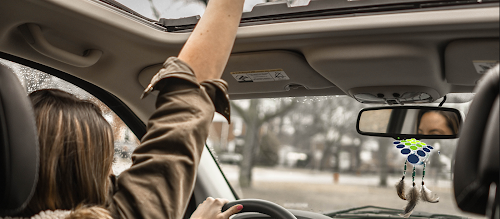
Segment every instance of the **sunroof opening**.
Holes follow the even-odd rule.
[[[158,20],[161,18],[167,18],[171,19],[194,16],[198,15],[202,15],[206,7],[206,1],[200,0],[115,0],[124,5],[138,13],[146,17],[154,20]]]
[[[494,4],[498,4],[499,0],[245,0],[244,9],[240,26],[258,25],[281,22],[288,22],[315,19],[336,18],[391,13],[400,13],[413,11],[432,10],[440,10],[451,7],[462,7],[467,5],[470,7],[487,7]],[[207,4],[209,0],[97,0],[107,3],[134,15],[166,28],[167,32],[187,32],[192,30],[204,12]]]
[[[202,16],[207,4],[208,0],[115,0],[118,2],[146,17],[154,20],[158,20],[161,18],[172,19],[195,16],[198,15]],[[286,2],[289,7],[307,6],[310,0],[245,0],[244,7],[244,12],[248,12],[252,11],[253,7],[258,4],[269,3],[284,3]]]

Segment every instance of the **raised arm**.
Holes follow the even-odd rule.
[[[242,13],[244,0],[210,0],[203,16],[200,20],[182,49],[178,57],[185,62],[190,65],[195,73],[198,83],[210,79],[216,79],[220,78],[226,65],[233,46]]]
[[[241,16],[244,0],[210,0],[204,15],[179,54],[178,58],[172,57],[165,62],[163,67],[153,78],[143,96],[155,89],[160,91],[156,103],[156,110],[151,117],[148,123],[148,130],[140,146],[136,148],[132,156],[133,163],[130,169],[124,171],[116,181],[112,199],[109,209],[112,214],[120,218],[182,218],[193,190],[200,158],[213,116],[214,110],[229,118],[229,101],[227,97],[227,84],[221,80],[215,80],[198,83],[207,80],[220,78],[232,48]],[[222,215],[229,217],[229,212]],[[204,210],[201,215],[206,215]]]

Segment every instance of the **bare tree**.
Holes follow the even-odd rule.
[[[262,105],[264,101],[257,99],[251,99],[249,106],[245,109],[233,102],[231,105],[238,115],[240,115],[246,125],[246,131],[244,139],[245,143],[242,154],[243,158],[240,164],[239,182],[241,187],[246,188],[251,186],[252,176],[252,171],[255,161],[255,156],[258,152],[260,141],[260,130],[263,124],[279,116],[288,113],[295,105],[294,100],[289,103],[284,103],[277,107],[275,111],[271,112],[263,112]]]
[[[392,144],[392,140],[393,139],[377,137],[378,142],[378,146],[379,174],[379,186],[387,186],[388,173],[388,169],[387,158],[388,149]]]
[[[306,103],[297,106],[287,114],[279,118],[279,121],[275,122],[278,126],[289,126],[293,127],[293,134],[280,134],[281,141],[291,145],[299,150],[305,151],[312,156],[318,150],[322,151],[319,160],[315,158],[309,160],[308,167],[324,170],[330,169],[334,172],[340,172],[340,155],[343,151],[350,153],[350,171],[357,171],[361,164],[361,146],[369,137],[359,135],[355,129],[356,119],[359,111],[364,105],[349,97],[296,98],[297,101]],[[379,168],[380,186],[387,186],[388,171],[387,156],[388,148],[391,144],[391,139],[385,138],[375,138],[379,146],[375,159]],[[342,138],[350,139],[352,143],[348,145],[343,145]],[[282,124],[285,119],[288,124]],[[275,129],[281,132],[280,128]],[[311,144],[316,141],[315,145]]]
[[[150,2],[150,7],[153,13],[153,15],[158,21],[161,17],[161,15],[159,11],[155,5],[154,6],[153,0],[148,0],[149,4]]]
[[[351,139],[359,138],[355,128],[356,117],[358,112],[362,105],[351,98],[347,97],[332,97],[306,98],[297,98],[306,102],[289,113],[287,117],[294,129],[294,134],[288,137],[293,139],[293,146],[310,150],[308,154],[316,154],[319,149],[321,152],[321,156],[318,161],[316,158],[310,160],[310,167],[322,170],[331,168],[331,160],[333,155],[335,162],[332,170],[336,172],[339,171],[339,153],[344,150],[341,142],[343,137],[347,137]],[[354,153],[356,150],[349,148],[350,153]],[[357,154],[351,157],[359,157]],[[314,145],[310,145],[314,141]]]

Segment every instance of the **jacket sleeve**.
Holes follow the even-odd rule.
[[[192,193],[196,177],[196,172],[215,109],[229,119],[229,104],[227,96],[227,84],[222,80],[211,80],[198,84],[192,70],[187,64],[176,58],[171,57],[164,63],[164,67],[154,77],[149,87],[145,90],[145,95],[154,90],[160,90],[156,103],[156,110],[149,119],[147,132],[141,141],[141,145],[135,150],[132,156],[133,163],[130,169],[123,172],[116,181],[116,185],[110,208],[111,213],[121,218],[166,218],[175,219],[182,218]]]

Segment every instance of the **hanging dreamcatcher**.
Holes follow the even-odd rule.
[[[394,145],[399,149],[401,154],[406,157],[402,179],[396,184],[396,188],[398,196],[402,199],[408,201],[403,213],[404,214],[400,215],[406,218],[409,217],[420,199],[424,201],[432,203],[436,203],[439,201],[439,197],[431,192],[424,184],[426,162],[428,159],[430,154],[434,148],[421,141],[411,138],[413,139],[409,139],[398,141],[394,141]],[[410,190],[406,193],[405,188],[405,181],[404,181],[406,173],[407,163],[411,163],[413,167],[412,176],[412,185]],[[415,182],[415,167],[418,165],[423,165],[422,180],[420,190]]]

